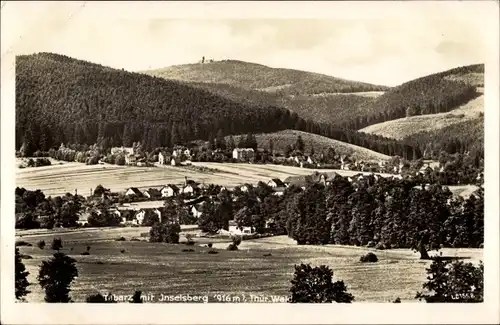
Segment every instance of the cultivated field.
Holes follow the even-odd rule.
[[[97,293],[132,294],[134,290],[142,290],[143,294],[175,294],[208,295],[210,301],[216,302],[215,294],[223,294],[249,298],[249,294],[260,295],[288,295],[295,264],[303,262],[315,265],[326,264],[334,270],[334,278],[344,280],[350,292],[354,294],[356,301],[389,302],[399,297],[404,301],[412,301],[426,277],[425,269],[431,262],[418,260],[418,255],[408,250],[375,251],[380,262],[364,264],[359,262],[359,257],[373,249],[330,245],[324,246],[298,246],[289,238],[281,236],[244,241],[238,251],[226,251],[227,239],[195,238],[199,245],[193,246],[152,243],[144,241],[129,241],[133,237],[137,237],[148,228],[133,228],[93,229],[84,234],[76,232],[57,235],[63,239],[63,252],[76,259],[79,275],[73,284],[71,295],[76,302],[82,301],[90,294]],[[32,236],[25,235],[20,239],[33,243],[33,247],[20,246],[20,252],[34,257],[23,260],[30,274],[28,278],[33,285],[28,288],[32,291],[26,298],[31,302],[43,302],[43,292],[36,282],[36,277],[41,261],[48,259],[53,254],[48,245],[43,251],[36,247],[36,241],[43,239],[49,244],[54,235]],[[475,263],[482,259],[482,249],[445,249],[442,255],[462,257]],[[207,254],[209,248],[199,246],[211,241],[219,254]],[[90,256],[81,256],[87,245],[91,245]],[[119,236],[124,236],[127,241],[114,241]],[[187,248],[192,248],[196,252],[181,252]]]
[[[182,167],[163,166],[159,167],[131,167],[111,165],[87,165],[79,163],[64,163],[66,164],[43,167],[16,169],[16,186],[22,187],[33,190],[40,189],[47,195],[63,195],[68,192],[74,193],[75,189],[82,195],[86,196],[99,184],[114,191],[124,191],[130,187],[137,187],[141,189],[152,187],[160,187],[167,184],[182,184],[186,175],[189,179],[208,184],[217,184],[232,187],[248,183],[255,183],[277,177],[283,179],[289,176],[311,174],[316,170],[289,166],[249,164],[243,163],[233,164],[211,163],[192,163],[196,166],[204,166],[218,170],[216,171],[198,171]],[[350,176],[359,173],[352,171],[336,171],[343,175]],[[322,171],[334,171],[332,170],[318,170]]]
[[[484,113],[484,95],[482,95],[449,112],[445,113],[422,115],[392,120],[381,123],[371,125],[360,130],[362,132],[383,136],[395,139],[402,139],[416,133],[435,130],[443,128],[447,126],[462,122],[467,120],[478,119],[480,113]]]

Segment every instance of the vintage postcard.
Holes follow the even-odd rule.
[[[499,118],[498,1],[250,2],[21,2],[5,1],[1,8],[2,55],[1,232],[2,324],[118,324],[397,323],[499,323],[498,122]]]

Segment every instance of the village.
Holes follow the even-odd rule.
[[[130,187],[123,193],[111,192],[105,189],[93,191],[100,194],[88,196],[87,200],[92,200],[113,202],[106,212],[120,218],[120,226],[144,226],[147,216],[156,216],[161,223],[164,214],[163,208],[167,199],[180,199],[188,213],[196,220],[203,214],[203,204],[226,191],[235,202],[240,194],[246,193],[257,186],[267,186],[275,196],[282,196],[287,188],[294,186],[303,190],[310,184],[315,183],[327,186],[336,177],[341,176],[334,172],[316,173],[305,176],[290,176],[283,180],[276,178],[270,179],[267,183],[254,185],[247,182],[233,189],[229,189],[223,186],[201,184],[192,180],[186,176],[184,184],[168,184],[162,187],[149,188],[142,190],[136,187]],[[254,235],[256,230],[252,227],[238,227],[232,219],[229,223],[229,228],[225,233],[229,235]],[[102,214],[101,210],[91,208],[80,214],[77,224],[86,227],[90,226],[88,220],[92,213]],[[364,179],[362,174],[347,178],[351,182]]]

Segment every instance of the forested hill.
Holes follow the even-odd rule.
[[[162,78],[194,82],[203,82],[227,84],[249,90],[258,90],[270,92],[278,92],[284,95],[313,94],[337,92],[344,93],[371,91],[383,91],[389,88],[384,86],[343,79],[321,74],[291,69],[273,68],[263,65],[247,62],[235,60],[224,60],[220,61],[172,66],[161,69],[146,71],[144,73]]]
[[[95,143],[99,136],[107,138],[114,144],[129,143],[146,138],[160,138],[163,145],[197,139],[206,139],[220,130],[228,134],[247,132],[271,132],[295,126],[299,118],[286,109],[261,105],[251,105],[231,101],[203,90],[160,78],[108,68],[102,66],[56,54],[42,53],[33,55],[16,57],[16,124],[17,146],[19,147],[26,136],[36,141],[43,149],[62,142],[87,143]]]
[[[410,159],[419,155],[418,150],[400,142],[337,127],[304,119],[284,108],[263,103],[231,100],[208,91],[171,80],[109,68],[57,54],[41,53],[27,56],[18,56],[16,60],[16,146],[18,150],[24,142],[30,153],[36,150],[47,150],[62,143],[99,144],[105,147],[120,145],[130,146],[133,142],[141,141],[147,149],[183,144],[193,140],[208,140],[219,134],[265,133],[291,129],[313,133],[357,145],[389,155],[399,155]]]
[[[413,80],[396,87],[392,88],[372,101],[364,103],[360,106],[360,110],[365,112],[365,116],[360,116],[347,125],[348,128],[356,129],[360,129],[370,125],[400,118],[418,115],[441,113],[450,111],[481,95],[476,88],[484,86],[484,64],[477,64],[452,69]]]

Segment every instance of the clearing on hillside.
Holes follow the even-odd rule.
[[[482,95],[449,112],[445,113],[421,115],[408,117],[371,125],[358,131],[366,133],[378,135],[399,140],[411,135],[421,132],[426,132],[443,128],[455,124],[474,119],[482,118],[481,113],[484,113],[484,95]]]
[[[330,148],[334,149],[336,153],[343,155],[348,155],[354,157],[355,159],[368,161],[373,160],[377,161],[382,160],[386,160],[390,158],[389,156],[361,147],[325,137],[315,134],[294,130],[286,130],[278,132],[255,134],[259,148],[264,148],[269,149],[269,143],[271,139],[273,141],[274,149],[279,152],[284,152],[285,148],[290,145],[294,146],[300,134],[305,145],[305,153],[309,153],[313,145],[315,152],[319,153]],[[233,136],[236,144],[243,135]]]

